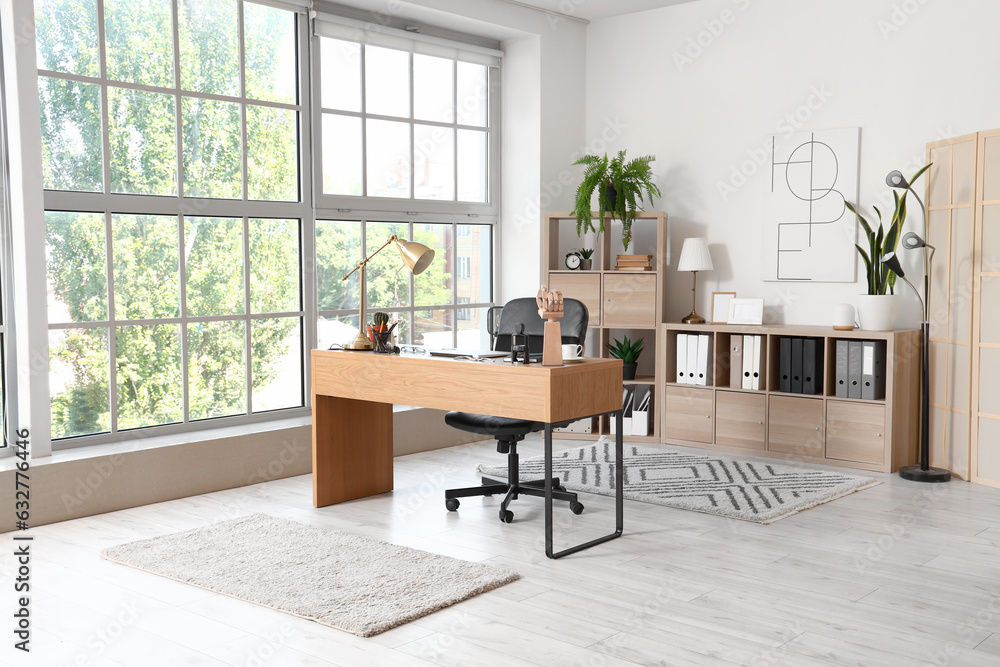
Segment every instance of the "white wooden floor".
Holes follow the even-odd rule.
[[[497,519],[498,498],[464,500],[458,514],[445,511],[442,489],[476,482],[475,463],[503,460],[488,442],[396,458],[394,493],[320,509],[311,507],[311,477],[303,476],[33,529],[33,653],[13,651],[11,630],[5,630],[0,660],[4,665],[166,667],[185,665],[297,666],[320,665],[576,665],[588,667],[639,665],[1000,665],[1000,491],[962,482],[927,487],[879,474],[884,484],[766,526],[632,502],[626,504],[626,535],[619,540],[555,562],[543,557],[541,500],[524,497],[514,504],[515,522],[506,526]],[[370,639],[363,638],[98,559],[98,550],[110,545],[196,527],[255,511],[517,570],[523,579]],[[613,501],[605,497],[581,496],[588,510],[578,518],[565,509],[556,516],[562,547],[612,530]],[[11,548],[4,546],[2,603],[8,627],[13,603]],[[521,449],[527,455],[541,451],[537,439]]]

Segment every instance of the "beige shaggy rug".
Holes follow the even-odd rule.
[[[262,514],[255,514],[189,531],[142,540],[105,549],[101,554],[105,559],[281,611],[365,637],[372,636],[518,579],[518,573],[484,564],[469,562],[363,537],[326,530]]]

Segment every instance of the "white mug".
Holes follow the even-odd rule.
[[[562,347],[562,355],[564,359],[576,359],[581,357],[583,352],[583,346],[574,344],[564,344]]]

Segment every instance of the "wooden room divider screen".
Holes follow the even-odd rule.
[[[929,173],[927,190],[928,242],[937,248],[932,275],[931,366],[931,465],[949,469],[958,477],[1000,488],[1000,130],[992,130],[927,144],[927,160],[934,163]]]

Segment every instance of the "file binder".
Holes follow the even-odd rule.
[[[849,398],[862,398],[862,381],[863,349],[863,341],[849,341],[848,356],[848,382],[849,380],[848,395]]]
[[[631,387],[623,387],[622,401],[623,411],[623,435],[631,433],[631,424],[630,419],[626,418],[625,413],[629,405],[629,401],[632,394],[632,390]],[[616,419],[613,417],[609,420],[610,424],[610,434],[616,434]]]
[[[632,417],[634,410],[635,387],[627,389],[627,397],[624,402],[623,419],[623,435],[630,434],[632,433]]]
[[[744,346],[743,355],[743,370],[741,388],[746,389],[753,389],[754,360],[755,342],[755,336],[748,335],[743,337]]]
[[[849,371],[848,360],[849,354],[848,350],[849,346],[849,342],[845,340],[836,340],[835,372],[836,396],[840,398],[849,398]]]
[[[744,336],[740,335],[732,335],[730,341],[730,369],[730,379],[729,384],[730,388],[737,389],[742,388],[743,374],[743,358]]]
[[[710,369],[712,360],[711,337],[707,334],[701,334],[697,336],[698,340],[698,349],[696,369],[696,373],[694,379],[694,384],[704,386],[709,384]]]
[[[884,341],[863,341],[862,390],[861,398],[873,400],[885,398],[885,367],[886,349]]]
[[[632,435],[645,436],[649,434],[649,409],[653,388],[649,387],[642,398],[636,400],[632,415]]]
[[[754,338],[753,375],[752,382],[752,389],[757,390],[761,389],[761,381],[763,373],[763,361],[765,357],[762,349],[763,337],[757,334]]]
[[[695,334],[689,334],[687,338],[687,343],[688,347],[687,354],[687,384],[697,384],[697,368],[698,358],[699,336]]]
[[[791,338],[787,337],[783,337],[779,339],[779,391],[784,392],[791,392]]]
[[[803,393],[803,338],[793,338],[791,344],[791,373],[790,388],[792,393],[799,394]]]
[[[813,395],[822,393],[823,355],[823,341],[815,338],[805,338],[803,342],[803,379],[802,394]]]
[[[676,357],[677,373],[676,382],[683,384],[687,382],[687,366],[686,362],[687,356],[687,340],[688,334],[678,333],[676,340]]]

